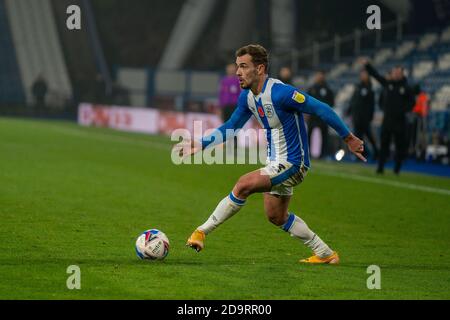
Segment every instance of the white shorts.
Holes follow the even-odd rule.
[[[263,173],[269,175],[272,183],[272,188],[270,194],[278,195],[283,196],[289,196],[293,194],[293,187],[301,183],[306,175],[308,168],[303,165],[294,165],[286,161],[279,162],[269,162],[265,167],[261,169]]]

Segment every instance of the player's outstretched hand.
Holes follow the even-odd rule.
[[[345,139],[345,141],[350,151],[354,154],[360,159],[365,162],[367,162],[367,160],[362,154],[364,151],[364,142],[351,133]]]
[[[174,148],[175,152],[181,157],[187,157],[191,155],[196,153],[201,150],[201,146],[199,142],[194,140],[185,140],[175,145]]]

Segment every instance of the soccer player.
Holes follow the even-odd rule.
[[[237,213],[245,204],[248,197],[254,193],[264,193],[264,208],[269,221],[300,240],[314,252],[313,256],[300,261],[305,263],[330,264],[339,264],[339,254],[332,250],[318,235],[314,233],[300,217],[288,211],[289,202],[293,193],[293,187],[302,182],[310,166],[307,132],[302,113],[315,114],[336,130],[345,141],[351,151],[362,160],[366,161],[362,155],[363,149],[363,142],[352,134],[347,127],[329,106],[289,85],[268,77],[268,55],[266,49],[259,45],[248,45],[237,50],[236,55],[237,74],[242,89],[236,109],[229,120],[211,134],[198,141],[182,142],[176,146],[180,156],[186,157],[206,148],[222,143],[231,136],[227,133],[227,129],[241,129],[253,114],[266,131],[267,145],[268,150],[267,165],[263,168],[240,177],[230,194],[221,200],[207,221],[196,229],[187,241],[187,245],[200,252],[204,247],[205,237],[225,221]]]

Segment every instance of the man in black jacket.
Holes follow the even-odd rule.
[[[34,105],[35,111],[35,115],[40,116],[44,114],[46,107],[46,101],[45,103],[47,93],[48,91],[48,86],[46,81],[43,75],[39,74],[37,78],[35,80],[32,85],[32,93],[35,99],[35,107]]]
[[[371,145],[373,153],[372,156],[376,160],[378,156],[378,149],[371,130],[371,122],[373,118],[375,106],[375,96],[368,72],[365,70],[360,71],[360,82],[355,87],[354,93],[350,101],[347,113],[352,116],[352,120],[353,122],[355,135],[356,135],[362,139],[366,136]]]
[[[361,61],[368,73],[378,81],[383,87],[385,93],[381,107],[384,112],[383,121],[381,131],[381,147],[377,173],[383,173],[385,161],[389,155],[390,144],[393,137],[395,145],[395,158],[394,173],[399,174],[402,163],[406,155],[407,148],[406,129],[406,115],[412,108],[414,104],[414,96],[405,76],[402,66],[397,66],[392,69],[389,80],[379,74],[367,60],[363,59]]]
[[[318,71],[315,76],[314,83],[312,87],[308,90],[308,94],[309,94],[315,98],[320,100],[332,107],[334,106],[334,94],[327,84],[324,71]],[[310,146],[311,144],[312,131],[316,126],[320,129],[322,137],[322,144],[320,158],[321,158],[329,154],[328,143],[328,125],[319,118],[317,116],[311,115],[308,122],[308,135],[310,139]]]

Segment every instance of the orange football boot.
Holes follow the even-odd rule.
[[[204,241],[206,236],[204,232],[198,229],[194,231],[187,241],[186,246],[188,246],[194,249],[198,252],[200,252],[204,247]]]
[[[318,264],[332,264],[336,265],[339,264],[340,260],[339,256],[337,252],[333,252],[331,255],[325,258],[322,258],[316,255],[314,255],[308,258],[300,260],[301,263]]]

